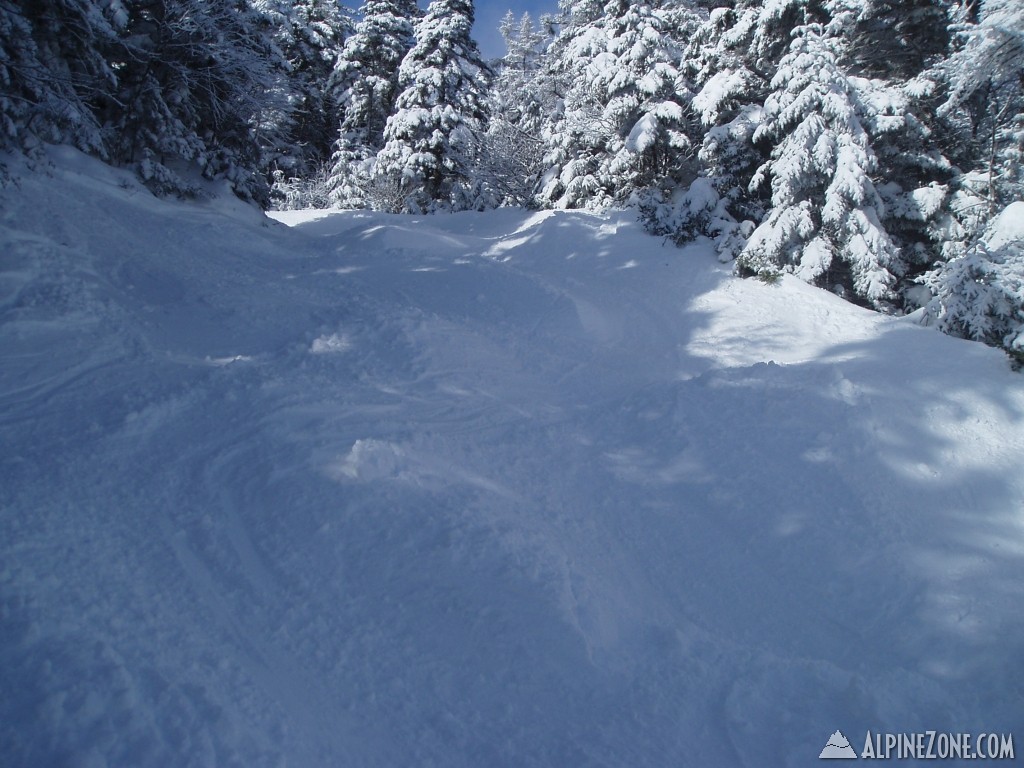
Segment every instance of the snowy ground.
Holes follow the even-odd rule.
[[[64,151],[49,176],[34,175],[0,192],[0,748],[4,766],[551,766],[810,766],[837,728],[860,750],[864,731],[1011,731],[1024,749],[1024,384],[999,352],[862,310],[790,279],[773,286],[735,279],[700,246],[682,252],[644,234],[627,216],[512,212],[415,218],[359,213],[291,213],[274,222],[238,205],[157,202],[120,174]]]

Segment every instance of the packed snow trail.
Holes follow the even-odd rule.
[[[861,310],[789,278],[774,286],[734,279],[701,245],[680,252],[645,234],[627,216],[503,211],[422,218],[360,213],[279,213],[289,228],[229,202],[182,204],[154,200],[127,177],[65,150],[52,170],[3,189],[0,228],[0,619],[0,748],[5,765],[174,766],[794,766],[811,764],[838,728],[859,752],[865,731],[1013,732],[1024,739],[1024,612],[1024,387],[999,352]]]

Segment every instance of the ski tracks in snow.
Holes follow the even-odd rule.
[[[1020,642],[1022,401],[996,353],[869,314],[787,279],[772,287],[731,278],[707,251],[666,249],[623,215],[509,212],[418,218],[359,213],[280,214],[295,230],[253,221],[247,213],[158,203],[90,177],[85,196],[70,172],[59,187],[28,179],[2,230],[13,255],[0,274],[2,487],[0,590],[4,690],[0,743],[16,765],[358,765],[659,766],[699,760],[708,765],[796,765],[814,758],[834,730],[1012,730]],[[62,214],[61,227],[51,228],[42,198]]]

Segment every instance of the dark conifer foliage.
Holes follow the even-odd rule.
[[[84,150],[105,156],[99,121],[91,107],[114,88],[117,79],[111,61],[115,51],[123,48],[122,38],[128,21],[128,14],[122,3],[100,3],[95,0],[41,0],[37,2],[2,0],[0,4],[0,117],[3,121],[1,139],[4,146],[31,149],[41,142],[72,144]]]
[[[207,178],[227,178],[243,197],[266,200],[266,184],[261,172],[260,120],[269,109],[283,61],[270,33],[269,20],[243,2],[227,0],[197,4],[194,0],[137,0],[125,4],[129,14],[113,66],[117,74],[116,85],[97,105],[96,113],[102,122],[106,146],[114,162],[137,167],[143,179],[162,192],[193,192],[188,169],[196,167]]]
[[[7,144],[30,148],[38,142],[70,143],[116,164],[135,167],[143,179],[157,192],[191,194],[198,190],[192,176],[227,178],[241,196],[265,202],[267,186],[261,174],[260,120],[273,101],[283,61],[272,39],[269,19],[242,0],[40,0],[30,3],[5,3],[0,8],[0,35],[4,35],[4,92],[1,103]]]
[[[278,136],[279,145],[266,161],[289,176],[304,178],[318,173],[329,161],[333,151],[335,134],[341,113],[336,96],[328,85],[336,61],[352,29],[352,19],[334,0],[277,0],[272,5],[265,0],[253,0],[253,5],[268,17],[274,30],[273,39],[284,59],[285,73],[278,86],[283,103],[283,110],[279,117]]]

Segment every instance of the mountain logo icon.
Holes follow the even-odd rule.
[[[841,731],[837,730],[829,738],[828,742],[819,755],[819,759],[857,759],[857,754]]]

